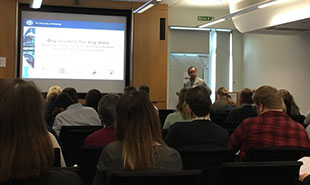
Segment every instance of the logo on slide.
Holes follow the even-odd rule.
[[[32,20],[28,20],[27,19],[26,24],[30,26],[33,25],[33,21]]]

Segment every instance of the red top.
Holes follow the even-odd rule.
[[[106,127],[94,132],[95,133],[90,134],[85,140],[84,144],[86,145],[93,146],[104,146],[116,140],[116,134],[114,128],[110,127]]]
[[[240,148],[240,154],[236,157],[236,161],[240,161],[244,160],[246,152],[249,148],[258,147],[302,147],[309,148],[310,145],[306,131],[302,125],[292,120],[286,113],[277,111],[268,111],[257,117],[248,118],[243,121],[236,129],[231,136],[229,146],[233,148],[236,153]]]

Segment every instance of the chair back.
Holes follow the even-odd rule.
[[[302,164],[301,162],[293,161],[279,161],[277,162],[254,162],[232,163],[224,163],[220,169],[217,182],[217,185],[298,185],[299,171],[300,167]]]
[[[223,163],[233,161],[233,152],[231,148],[225,148],[207,149],[201,146],[200,147],[190,148],[176,148],[179,152],[181,156],[183,164],[183,169],[186,170],[202,170],[202,174],[199,178],[199,183],[197,184],[208,184],[210,185],[215,184],[218,173],[218,170]]]
[[[162,127],[163,127],[166,117],[171,113],[175,112],[176,111],[172,109],[160,109],[158,110],[159,116],[159,117]]]
[[[309,155],[310,150],[305,148],[295,147],[259,147],[257,148],[253,148],[249,149],[246,153],[245,161],[251,162],[270,161],[296,161],[301,158]]]
[[[54,148],[54,160],[53,167],[61,167],[61,161],[60,152],[60,148]]]
[[[303,115],[292,115],[291,118],[295,121],[303,125],[304,124],[304,120],[307,118]]]
[[[112,172],[107,174],[108,180],[108,185],[174,185],[172,184],[179,185],[195,185],[196,181],[196,177],[200,175],[201,171],[199,170],[185,170],[187,171],[169,172],[128,172],[124,171],[120,172]]]
[[[80,159],[78,164],[81,169],[81,177],[85,184],[87,185],[91,185],[96,172],[96,166],[103,148],[105,147],[101,146],[91,146],[83,145],[80,150]]]
[[[77,164],[80,157],[80,149],[83,144],[86,137],[95,131],[101,129],[99,128],[103,128],[100,126],[63,126],[61,129],[59,137],[63,147],[63,152],[64,156],[67,166],[72,166],[75,164]]]

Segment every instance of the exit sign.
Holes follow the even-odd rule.
[[[214,17],[212,16],[199,16],[198,15],[197,20],[202,21],[210,21],[214,20]]]

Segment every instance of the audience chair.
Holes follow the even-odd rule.
[[[63,147],[63,152],[64,156],[67,166],[72,166],[75,164],[77,164],[80,157],[80,149],[83,144],[86,137],[95,131],[101,129],[99,128],[103,128],[100,126],[63,126],[61,129],[59,137]]]
[[[210,113],[210,119],[215,123],[221,126],[224,124],[229,113],[230,112],[217,112],[213,113]]]
[[[108,180],[108,181],[107,185],[195,185],[196,183],[196,177],[200,175],[201,171],[199,170],[187,170],[189,171],[167,172],[130,172],[126,171],[118,172],[111,172],[107,174]]]
[[[251,162],[270,161],[296,161],[301,158],[309,155],[310,150],[305,148],[295,147],[261,147],[257,148],[250,148],[246,153],[245,161]]]
[[[217,182],[217,185],[295,185],[299,184],[298,180],[299,176],[299,169],[303,162],[291,161],[283,161],[279,162],[254,162],[232,163],[224,163],[220,169]]]
[[[168,133],[169,129],[162,129],[162,135],[163,139],[165,139]]]
[[[101,146],[91,146],[83,145],[80,150],[80,159],[78,164],[81,169],[81,177],[85,184],[86,185],[91,185],[96,172],[96,166],[101,153],[103,148],[105,147]]]
[[[175,112],[177,110],[169,109],[159,109],[158,112],[159,113],[159,117],[162,127],[163,127],[165,121],[167,116],[171,113]]]
[[[53,167],[61,167],[61,161],[60,152],[60,148],[54,148],[54,160]]]
[[[231,148],[223,148],[209,149],[205,149],[202,145],[201,147],[189,148],[184,148],[186,147],[180,148],[176,148],[176,149],[180,154],[182,159],[183,165],[183,169],[186,170],[202,170],[202,174],[201,175],[198,179],[199,179],[199,183],[198,184],[210,185],[215,184],[218,172],[218,170],[223,163],[226,162],[232,162],[233,160],[233,152]]]
[[[303,115],[292,115],[291,118],[295,121],[303,125],[304,124],[305,116]]]

